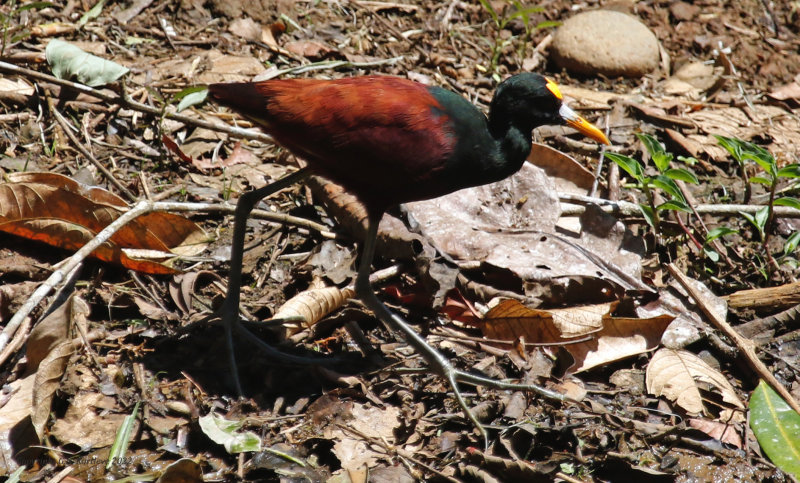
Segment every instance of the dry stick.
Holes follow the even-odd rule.
[[[10,320],[0,335],[0,354],[8,346],[9,342],[22,323],[41,301],[45,297],[64,280],[65,276],[102,244],[126,224],[141,215],[156,211],[183,212],[222,212],[231,213],[235,212],[235,206],[219,205],[203,203],[156,202],[148,201],[140,201],[100,232],[89,242],[76,252],[38,288]],[[267,212],[262,210],[254,210],[252,215],[273,221],[295,225],[319,232],[323,237],[336,238],[335,234],[329,232],[326,226],[297,217]]]
[[[672,264],[668,264],[667,268],[671,274],[689,294],[707,317],[714,325],[718,329],[734,342],[737,348],[741,350],[751,367],[758,375],[769,383],[773,388],[796,412],[800,414],[800,405],[786,388],[779,382],[762,361],[758,357],[755,351],[755,343],[751,340],[742,336],[731,327],[728,323],[709,307],[702,295],[694,286],[690,284],[688,278]]]
[[[624,201],[613,201],[585,196],[558,192],[559,200],[568,206],[562,206],[562,216],[578,216],[585,211],[584,207],[579,205],[599,205],[603,211],[626,217],[641,217],[641,211],[638,204]],[[718,204],[699,204],[694,207],[697,213],[719,216],[740,216],[740,212],[754,214],[766,205]],[[800,210],[786,206],[774,206],[774,215],[782,218],[800,218]]]
[[[80,141],[71,130],[72,126],[69,123],[56,108],[52,98],[48,96],[47,102],[50,110],[54,115],[56,119],[67,136],[79,152],[93,164],[105,177],[113,185],[130,201],[135,200],[136,196],[119,181],[113,175],[100,161],[96,159],[93,155]]]
[[[105,228],[93,239],[80,249],[57,270],[52,273],[50,277],[36,289],[32,295],[15,314],[7,324],[7,329],[14,332],[23,321],[34,309],[65,277],[69,273],[90,254],[126,224],[142,214],[151,210],[153,203],[148,201],[141,201]],[[5,332],[0,337],[0,351],[9,343]]]
[[[137,102],[129,98],[95,89],[86,85],[62,79],[37,71],[20,67],[0,60],[0,71],[7,72],[74,89],[86,94],[111,103],[125,106],[135,110],[178,121],[185,124],[217,131],[247,139],[255,140],[267,143],[274,143],[273,138],[261,132],[234,127],[221,123],[215,123],[175,113],[163,112],[161,109]]]

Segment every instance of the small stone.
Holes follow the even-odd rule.
[[[557,65],[575,74],[591,75],[600,74],[610,77],[639,77],[654,70],[658,67],[660,59],[658,40],[652,32],[635,17],[617,11],[597,10],[578,14],[566,21],[555,33],[550,53]]]
[[[675,19],[679,21],[688,21],[693,19],[700,11],[700,7],[695,5],[690,4],[685,2],[680,1],[672,4],[669,8],[670,12]]]

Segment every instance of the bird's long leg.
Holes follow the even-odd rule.
[[[239,395],[243,394],[234,352],[233,333],[234,328],[253,342],[268,355],[280,360],[291,362],[308,363],[308,359],[289,355],[277,350],[260,340],[242,326],[239,319],[239,307],[242,276],[242,267],[247,218],[254,207],[260,200],[278,191],[301,181],[309,176],[310,172],[304,168],[288,175],[264,187],[243,193],[238,201],[234,216],[234,225],[228,287],[225,299],[219,311],[225,331],[230,365],[236,390]]]
[[[355,287],[356,292],[361,301],[382,321],[392,329],[400,332],[407,343],[415,349],[439,375],[446,379],[452,387],[455,397],[465,414],[481,433],[484,440],[488,442],[488,434],[483,426],[469,409],[459,390],[456,379],[458,373],[449,360],[431,346],[401,318],[389,310],[377,297],[372,289],[369,279],[371,264],[374,256],[378,227],[383,212],[369,214],[368,220],[368,228],[361,255],[362,256],[358,271]]]
[[[509,383],[475,375],[455,368],[447,358],[429,344],[401,318],[389,310],[377,297],[372,289],[369,280],[371,265],[374,255],[379,222],[384,212],[369,214],[367,232],[362,251],[355,287],[356,292],[361,301],[373,312],[377,318],[393,329],[400,332],[407,343],[413,347],[439,375],[446,379],[452,387],[455,397],[465,414],[480,432],[488,445],[488,436],[485,429],[468,407],[456,383],[460,381],[470,384],[491,387],[501,389],[531,391],[548,398],[562,401],[570,399],[563,395],[535,385]]]

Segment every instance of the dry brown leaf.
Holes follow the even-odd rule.
[[[562,309],[542,310],[528,308],[516,300],[508,299],[502,301],[484,316],[482,330],[485,336],[492,339],[511,340],[524,337],[526,342],[545,343],[556,343],[598,332],[603,326],[604,320],[613,310],[617,303],[611,303]]]
[[[312,40],[301,40],[297,41],[287,42],[284,46],[285,49],[291,53],[305,57],[311,60],[320,60],[326,57],[330,54],[334,52],[334,50],[320,42]]]
[[[14,79],[6,77],[0,79],[0,93],[24,96],[30,96],[34,94],[34,90],[32,86],[22,78]]]
[[[383,458],[383,453],[372,450],[370,442],[358,434],[391,444],[395,440],[394,431],[400,424],[399,418],[400,410],[395,406],[388,406],[384,408],[369,407],[356,402],[352,407],[351,418],[343,425],[359,432],[357,433],[350,432],[337,426],[330,425],[326,428],[325,437],[335,442],[331,451],[340,459],[342,467],[348,471],[357,471],[365,465],[369,468],[374,467],[378,459]]]
[[[527,343],[562,344],[575,360],[571,371],[577,372],[651,350],[658,346],[662,334],[674,317],[667,315],[656,316],[648,319],[633,319],[609,316],[616,304],[604,304],[546,311],[531,309],[514,300],[504,300],[486,314],[483,332],[486,337],[511,341],[523,336]],[[570,339],[577,339],[589,336],[589,340],[570,343]]]
[[[738,397],[733,387],[721,373],[710,366],[697,356],[688,351],[663,348],[654,354],[647,368],[646,375],[646,383],[648,392],[656,396],[665,396],[692,414],[707,414],[706,406],[702,396],[700,383],[708,385],[715,391],[721,394],[723,401],[739,409],[744,410],[744,404]],[[743,421],[742,411],[734,411],[725,408],[720,415],[720,421]]]
[[[289,300],[274,314],[273,319],[286,319],[283,325],[287,337],[295,334],[306,328],[310,328],[320,320],[341,306],[356,294],[350,287],[341,289],[337,287],[324,287],[324,288],[305,290]]]
[[[18,448],[26,448],[39,443],[30,428],[30,419],[33,395],[33,390],[35,383],[35,375],[32,374],[24,378],[15,380],[4,387],[5,399],[4,404],[0,408],[0,441],[4,442],[0,446],[0,474],[8,475],[17,469],[18,465],[15,459]]]
[[[188,458],[183,458],[171,464],[170,464],[155,483],[201,483],[204,481],[202,473],[202,469],[198,463]]]
[[[697,99],[706,91],[712,88],[719,80],[723,73],[722,67],[716,67],[712,65],[701,62],[691,62],[684,65],[671,77],[662,83],[662,88],[666,93],[676,95],[682,95],[692,99]]]
[[[594,174],[570,156],[558,150],[546,145],[538,143],[533,143],[531,151],[527,158],[528,162],[544,170],[547,175],[552,178],[559,192],[586,195],[592,187],[595,178]]]
[[[743,446],[742,439],[735,425],[720,421],[713,421],[705,419],[691,418],[688,421],[689,426],[705,433],[711,437],[733,446],[742,450]]]
[[[87,186],[61,175],[50,173],[14,173],[7,176],[11,182],[0,184],[0,230],[72,251],[77,250],[90,240],[100,231],[121,215],[122,209],[128,205],[117,196],[103,189]],[[184,217],[167,213],[149,213],[138,218],[121,229],[91,255],[95,258],[147,273],[175,273],[174,269],[151,261],[134,259],[122,251],[128,248],[151,250],[168,253],[194,254],[203,249],[207,237],[200,227]]]
[[[36,373],[31,412],[31,419],[35,430],[41,440],[44,436],[44,428],[47,423],[51,410],[52,399],[59,386],[68,362],[71,356],[80,345],[80,341],[67,340],[62,342],[53,348],[41,362]]]
[[[793,100],[797,101],[800,100],[800,83],[794,80],[794,82],[778,87],[772,90],[769,94],[769,96],[777,100],[785,101],[788,100]]]
[[[262,26],[251,18],[246,16],[245,17],[237,18],[232,21],[228,27],[228,31],[237,36],[250,41],[260,41],[262,34]]]
[[[202,280],[205,284],[217,282],[223,282],[220,276],[215,272],[204,270],[200,271],[190,272],[176,275],[169,283],[169,292],[173,301],[176,305],[185,315],[189,315],[194,311],[192,301],[199,281]]]
[[[575,344],[570,344],[565,347],[575,359],[575,365],[570,369],[577,373],[598,366],[653,350],[659,345],[663,333],[675,317],[668,315],[661,315],[648,318],[630,318],[612,317],[606,320],[603,329],[594,335],[592,340]]]
[[[70,400],[70,405],[63,417],[56,419],[50,430],[51,434],[61,442],[75,444],[83,448],[99,448],[111,445],[114,441],[117,430],[123,423],[127,415],[107,410],[116,407],[117,402],[109,396],[105,396],[98,392],[96,388],[91,388],[84,388]],[[134,429],[134,435],[138,431],[139,419],[137,418]]]
[[[67,339],[75,317],[80,313],[86,316],[91,312],[87,303],[81,298],[73,294],[66,300],[52,311],[33,328],[26,344],[27,372],[32,373],[36,371],[41,361],[50,353],[53,348]]]

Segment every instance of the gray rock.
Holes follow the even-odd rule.
[[[639,77],[656,69],[660,60],[658,40],[652,32],[636,18],[621,12],[602,10],[595,10],[581,13],[567,20],[555,33],[550,51],[551,56],[557,65],[573,73],[587,75],[602,74],[609,77]]]

